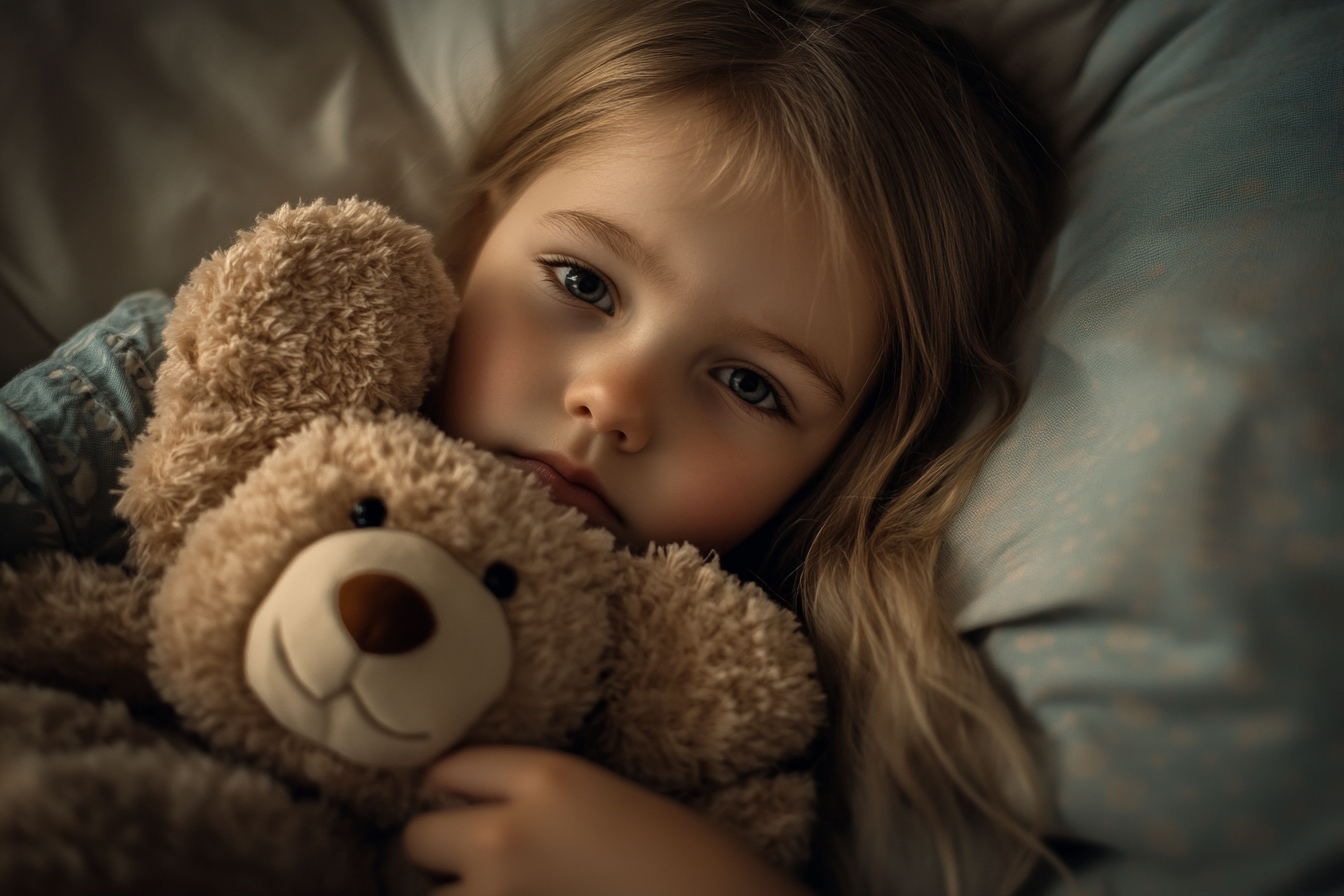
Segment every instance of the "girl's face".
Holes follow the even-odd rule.
[[[668,115],[546,169],[497,214],[468,278],[444,376],[431,399],[431,413],[446,433],[475,443],[538,475],[558,501],[575,506],[630,546],[688,541],[703,549],[728,550],[768,520],[832,453],[860,404],[880,347],[875,306],[855,263],[823,264],[824,235],[812,211],[753,190],[725,202],[705,187],[707,128]]]

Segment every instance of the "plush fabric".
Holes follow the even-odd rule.
[[[1336,3],[1135,2],[1110,21],[1087,59],[1073,94],[1077,103],[1102,109],[1067,164],[1069,194],[1064,223],[1040,275],[1043,302],[1026,342],[1031,389],[1026,409],[988,463],[950,538],[947,569],[961,628],[986,630],[985,652],[1048,736],[1062,835],[1104,846],[1079,873],[1086,892],[1165,894],[1315,892],[1341,886],[1340,844],[1344,842],[1344,707],[1338,695],[1344,664],[1337,642],[1344,626],[1344,380],[1339,367],[1344,335],[1344,119],[1343,7]]]

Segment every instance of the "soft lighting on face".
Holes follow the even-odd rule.
[[[451,434],[530,464],[560,502],[574,505],[630,545],[689,541],[705,549],[727,550],[760,526],[818,469],[840,441],[859,404],[879,349],[874,303],[850,264],[834,257],[817,215],[780,190],[748,189],[725,195],[707,125],[685,117],[649,118],[542,173],[505,208],[486,237],[463,291],[463,304],[446,372],[431,402],[434,418]]]

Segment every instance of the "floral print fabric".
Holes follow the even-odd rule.
[[[0,560],[36,551],[57,550],[110,563],[122,559],[127,548],[125,523],[114,516],[120,473],[129,448],[152,412],[152,387],[164,353],[160,337],[173,301],[160,291],[147,291],[124,298],[110,313],[80,330],[44,361],[25,370],[0,390]]]

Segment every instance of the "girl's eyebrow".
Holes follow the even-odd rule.
[[[659,282],[670,282],[673,278],[671,272],[658,257],[626,229],[604,217],[582,210],[557,210],[547,212],[539,218],[539,223],[552,230],[589,237],[603,243],[616,254],[632,262],[646,277]]]
[[[828,398],[834,405],[842,405],[845,401],[843,385],[830,367],[822,358],[809,350],[779,335],[747,323],[737,330],[738,336],[749,342],[753,343],[764,350],[784,355],[805,369],[822,387]]]
[[[632,262],[648,278],[669,283],[675,278],[662,261],[626,229],[602,216],[578,209],[546,211],[538,220],[541,225],[559,232],[586,236],[604,244],[616,254]],[[831,402],[837,406],[845,403],[843,384],[830,367],[815,353],[775,333],[745,323],[736,330],[739,337],[767,351],[782,354],[800,366],[815,379]]]

